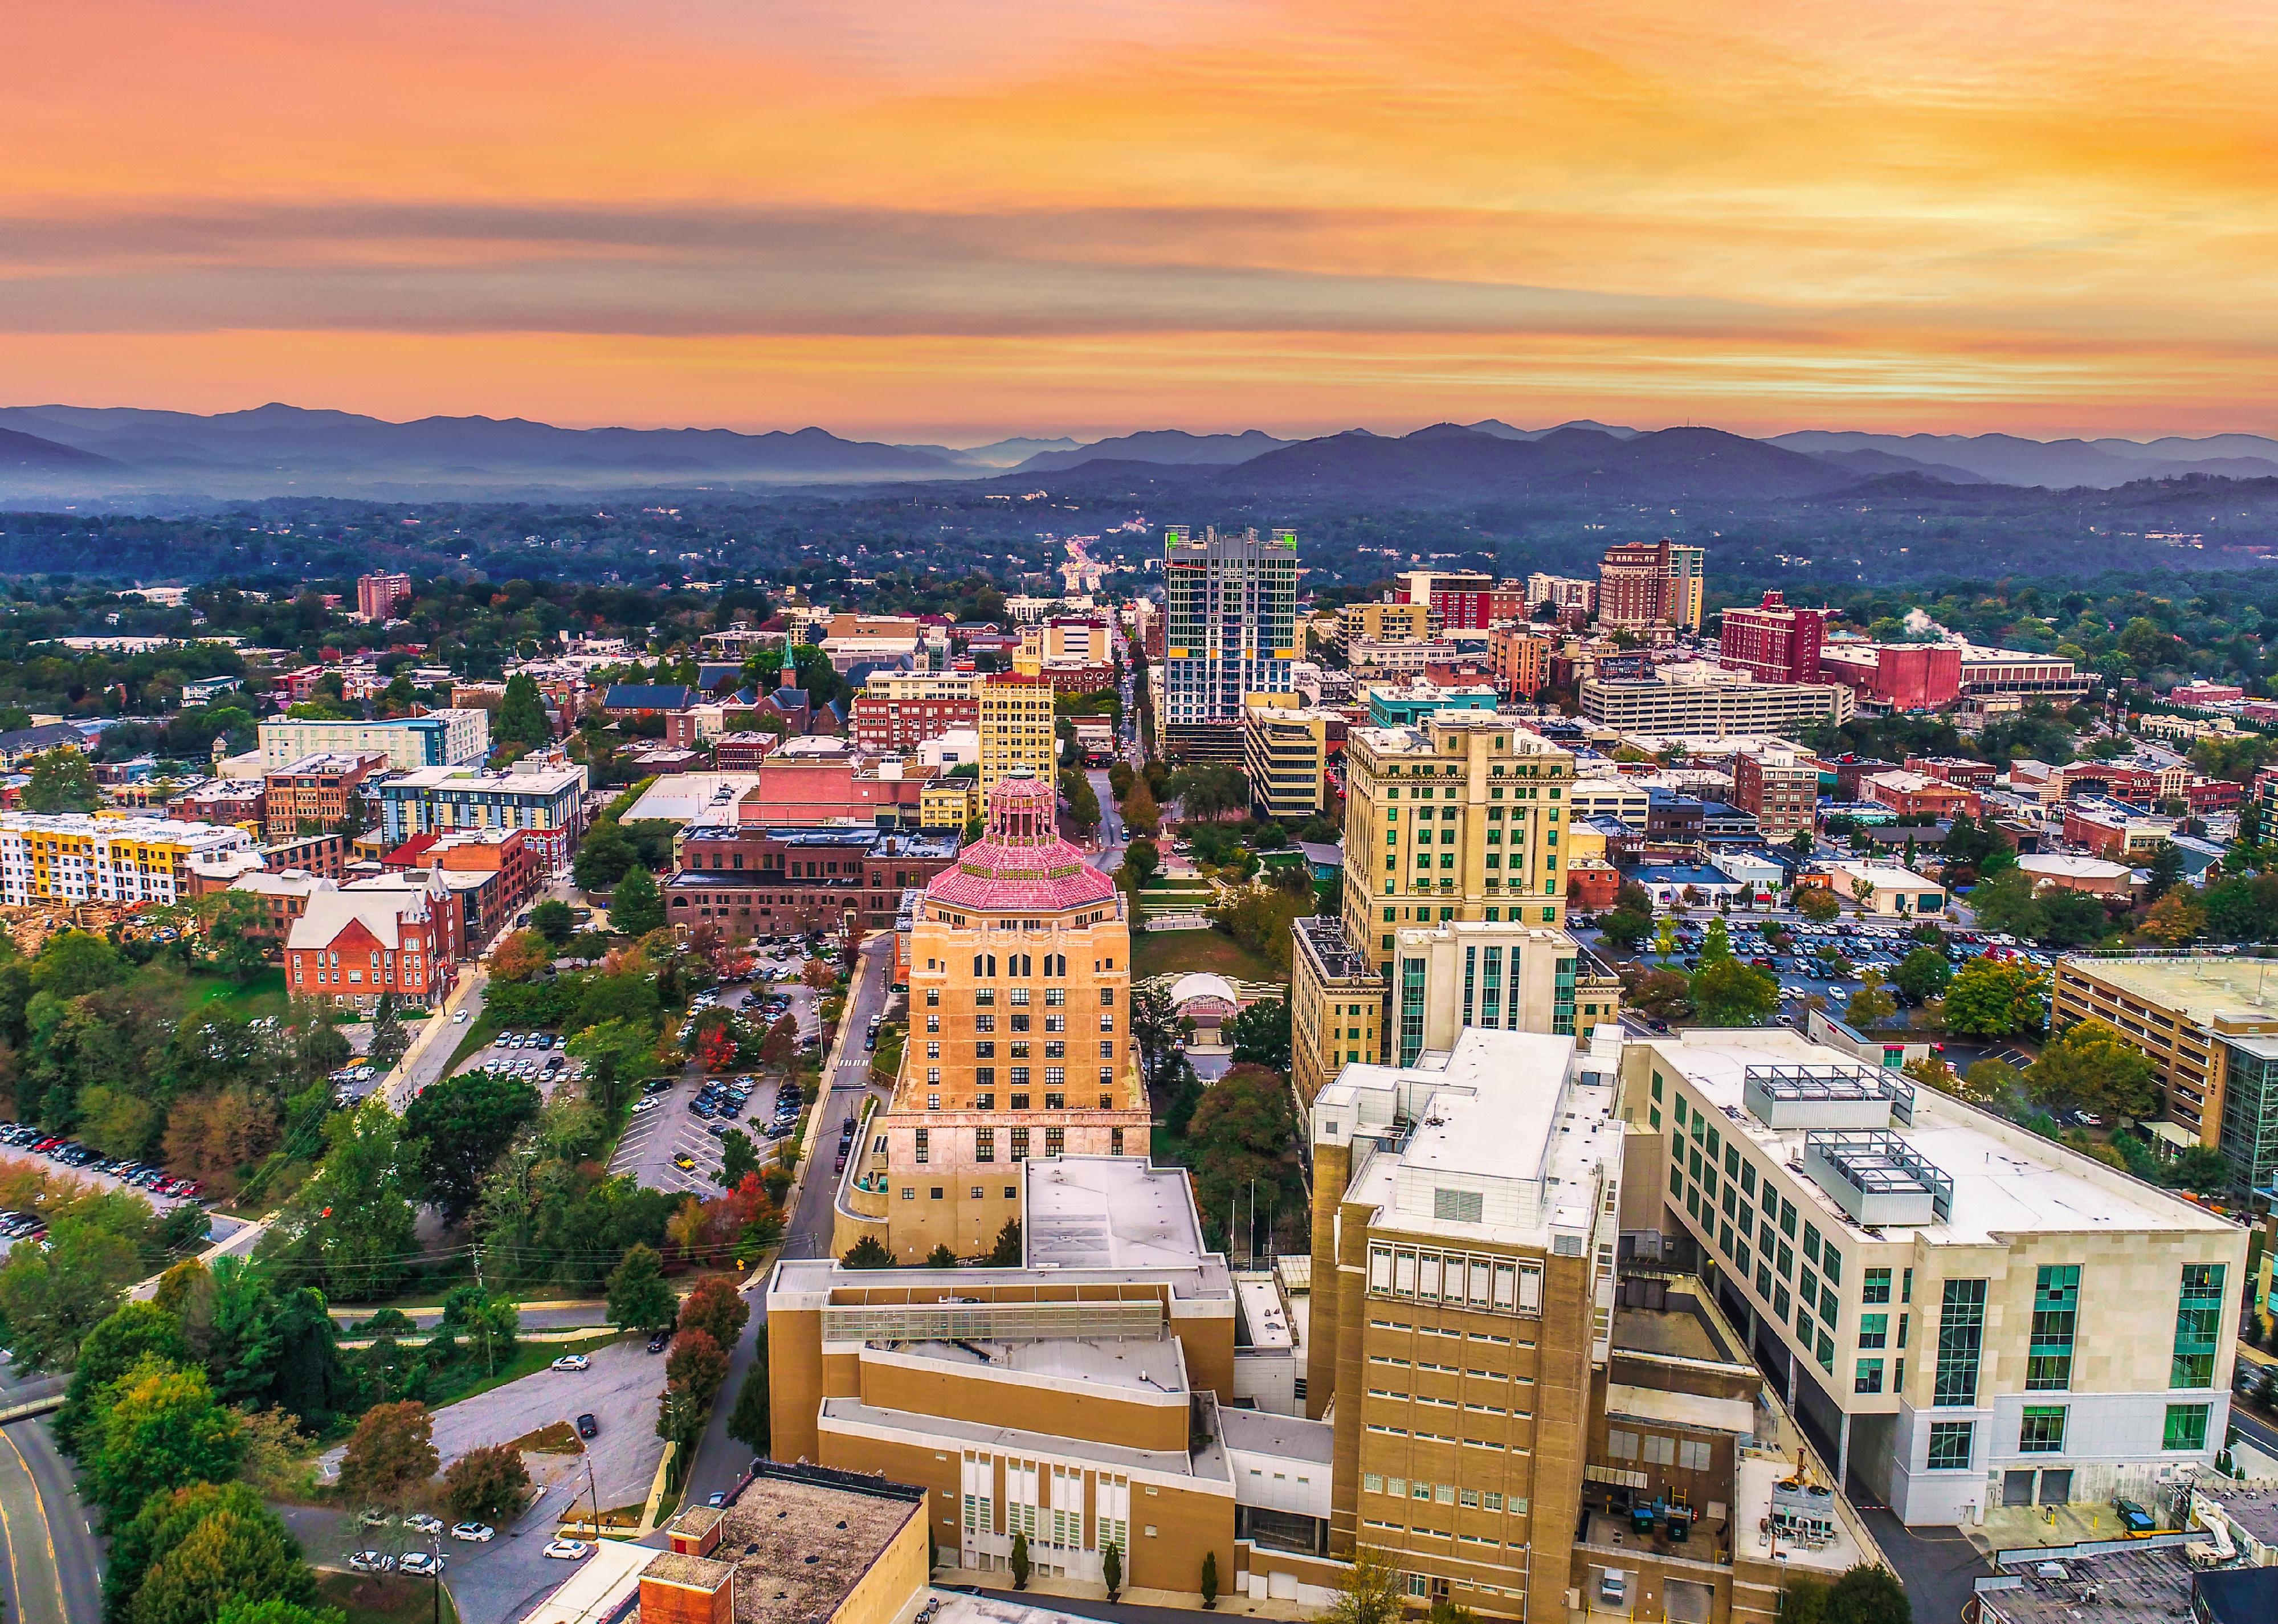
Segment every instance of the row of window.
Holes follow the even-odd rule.
[[[1524,1516],[1528,1513],[1529,1501],[1524,1497],[1505,1497],[1502,1493],[1365,1472],[1362,1476],[1363,1492],[1385,1495],[1396,1498],[1432,1501],[1436,1504]]]
[[[1973,1464],[1976,1422],[1965,1421],[1930,1423],[1926,1464],[1932,1470],[1968,1470]],[[2204,1403],[2167,1405],[2165,1413],[2161,1446],[2163,1452],[2196,1452],[2206,1447],[2212,1406]],[[2062,1453],[2068,1415],[2064,1406],[2027,1406],[2021,1416],[2018,1453]]]

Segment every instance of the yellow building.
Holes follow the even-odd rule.
[[[1326,770],[1331,747],[1344,738],[1348,719],[1339,711],[1303,708],[1300,697],[1294,694],[1254,694],[1246,697],[1244,709],[1245,767],[1256,808],[1264,818],[1300,823],[1325,811],[1328,804]]]
[[[1331,1554],[1372,1547],[1403,1574],[1415,1605],[1446,1599],[1485,1614],[1563,1619],[1593,1409],[1594,1375],[1608,1364],[1613,1314],[1624,1128],[1612,1115],[1619,1038],[1603,1060],[1553,1036],[1469,1030],[1432,1069],[1349,1067],[1311,1104],[1314,1195],[1308,1413],[1334,1421]]]
[[[980,809],[978,782],[969,778],[929,782],[921,790],[920,826],[928,831],[962,831]]]
[[[985,798],[996,783],[1008,773],[1025,772],[1050,783],[1055,781],[1057,752],[1053,686],[1048,678],[1032,670],[992,675],[980,688],[977,723],[980,753],[980,792]]]
[[[1430,635],[1432,609],[1428,603],[1375,602],[1345,605],[1337,611],[1340,645],[1348,647],[1357,640],[1423,640]]]
[[[244,829],[162,818],[81,814],[0,813],[0,902],[19,906],[45,901],[169,904],[188,900],[190,860],[256,849],[254,839]]]
[[[1004,777],[988,796],[988,831],[931,882],[915,908],[909,953],[910,1027],[895,1092],[884,1111],[873,1119],[834,1249],[842,1253],[866,1234],[878,1238],[902,1261],[920,1260],[943,1244],[962,1258],[986,1253],[1006,1222],[1019,1217],[1022,1168],[1032,1156],[1147,1156],[1151,1118],[1129,1036],[1129,932],[1122,894],[1055,831],[1055,795],[1049,779]]]
[[[1401,926],[1460,920],[1562,924],[1564,904],[1563,838],[1574,758],[1507,716],[1484,712],[1442,712],[1410,727],[1355,729],[1346,747],[1347,806],[1342,905],[1346,939],[1382,969],[1393,957],[1394,934]]]
[[[1309,1107],[1320,1089],[1347,1065],[1381,1060],[1381,1030],[1386,998],[1386,981],[1369,955],[1351,949],[1339,919],[1313,915],[1294,920],[1290,1002],[1292,1033],[1292,1083],[1301,1104]]]

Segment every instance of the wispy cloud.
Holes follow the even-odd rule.
[[[2278,428],[2278,193],[2269,183],[2278,144],[2278,11],[2236,0],[2195,6],[2187,22],[2142,0],[1922,4],[1893,15],[1817,0],[1714,9],[1657,0],[1279,4],[1279,0],[691,1],[286,5],[279,0],[91,0],[11,21],[12,87],[0,111],[0,395],[218,407],[279,395],[383,410],[504,410],[576,420],[829,421],[850,429],[1382,424],[1472,414],[2047,429]]]

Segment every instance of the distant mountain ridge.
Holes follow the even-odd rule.
[[[1704,426],[1645,430],[1584,420],[1532,429],[1492,417],[1391,435],[1360,428],[1296,440],[1254,428],[1234,433],[1151,428],[1083,443],[1069,436],[1018,436],[969,448],[853,440],[815,427],[761,433],[699,428],[566,428],[524,418],[439,416],[397,423],[365,414],[276,404],[219,414],[58,405],[0,408],[0,502],[201,493],[218,496],[507,494],[778,485],[1049,479],[1056,490],[1216,492],[1269,498],[1310,496],[1425,505],[1547,498],[1655,502],[1801,497],[1896,479],[1936,486],[2109,489],[2144,479],[2278,478],[2278,439],[2242,433],[2136,440],[1806,430],[1756,440]]]

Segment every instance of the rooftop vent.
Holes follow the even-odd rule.
[[[1869,1228],[1897,1224],[1922,1224],[1950,1217],[1953,1192],[1953,1180],[1896,1134],[1881,1130],[1863,1131],[1816,1131],[1807,1134],[1804,1171],[1856,1222]]]
[[[1900,1074],[1861,1066],[1821,1064],[1750,1066],[1744,1070],[1744,1103],[1749,1114],[1773,1129],[1887,1130],[1894,1119],[1904,1125],[1913,1122],[1915,1097],[1911,1083]]]

